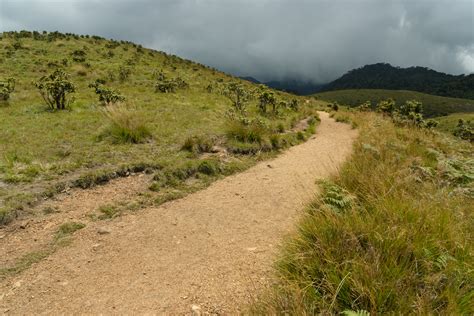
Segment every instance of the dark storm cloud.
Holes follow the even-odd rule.
[[[454,74],[474,72],[474,0],[233,0],[147,0],[135,1],[89,0],[75,1],[29,0],[0,0],[0,30],[29,29],[95,34],[107,37],[130,40],[207,64],[238,75],[250,75],[262,80],[299,78],[316,82],[325,82],[333,79],[352,68],[375,62],[387,62],[401,66],[419,65]]]

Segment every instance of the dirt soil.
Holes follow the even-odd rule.
[[[350,154],[357,132],[348,125],[331,120],[327,113],[321,112],[321,122],[314,137],[302,144],[291,148],[273,160],[263,162],[242,173],[219,180],[206,189],[183,198],[163,204],[159,207],[147,208],[107,221],[88,222],[86,227],[73,235],[73,242],[21,273],[0,282],[0,314],[173,314],[221,314],[237,313],[263,289],[271,283],[271,270],[280,243],[284,235],[291,231],[305,206],[317,192],[315,180],[333,175]],[[52,202],[73,218],[86,215],[105,202],[119,198],[132,198],[145,187],[146,181],[137,176],[114,180],[111,184],[66,196]],[[6,258],[27,251],[30,244],[35,242],[31,234],[50,236],[58,223],[51,223],[44,217],[0,235],[0,247],[3,263],[8,262]]]

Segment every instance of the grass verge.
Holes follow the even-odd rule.
[[[428,131],[414,128],[396,127],[387,119],[375,114],[345,114],[349,120],[358,124],[361,132],[351,160],[345,164],[338,177],[322,185],[322,195],[309,206],[294,235],[287,240],[276,266],[279,283],[250,308],[255,314],[334,314],[355,312],[377,314],[473,314],[474,289],[473,250],[474,213],[472,208],[474,195],[474,174],[473,147],[469,143]]]

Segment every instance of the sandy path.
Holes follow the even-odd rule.
[[[206,189],[178,200],[109,221],[92,223],[75,235],[73,244],[61,249],[46,259],[19,275],[0,283],[0,313],[22,314],[147,313],[169,314],[192,313],[192,305],[204,313],[234,313],[254,295],[259,288],[268,284],[271,267],[278,244],[295,222],[298,213],[315,193],[315,179],[330,176],[348,156],[357,133],[347,125],[336,122],[321,112],[322,121],[315,136],[304,144],[291,148],[274,160],[261,163],[244,172],[216,182]],[[98,234],[97,229],[105,226],[110,234]]]

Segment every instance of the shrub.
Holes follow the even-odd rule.
[[[120,82],[125,82],[129,77],[131,73],[131,72],[130,68],[124,66],[120,66],[118,71],[119,75],[119,78]]]
[[[12,48],[15,50],[18,50],[23,48],[22,43],[20,41],[16,41],[12,44]]]
[[[8,78],[8,79],[0,81],[0,101],[6,101],[10,98],[10,94],[15,91],[15,79],[13,78]]]
[[[429,129],[431,129],[437,127],[439,123],[438,121],[431,119],[430,119],[425,122],[425,127]]]
[[[262,143],[268,133],[268,130],[264,122],[259,119],[250,119],[243,117],[235,117],[229,119],[227,125],[226,134],[229,139],[234,139],[241,142],[248,143]]]
[[[176,92],[177,89],[185,89],[189,87],[188,83],[183,80],[183,79],[179,77],[170,79],[166,78],[166,77],[163,72],[160,72],[155,75],[157,78],[157,82],[155,86],[155,90],[156,92],[167,93],[172,93]]]
[[[242,84],[236,82],[232,82],[225,85],[223,93],[227,98],[231,100],[233,109],[239,113],[244,114],[246,111],[246,107],[247,103],[250,99],[251,95],[245,88]]]
[[[263,90],[259,95],[258,100],[259,98],[259,105],[258,105],[260,113],[265,114],[267,113],[267,106],[271,105],[272,107],[272,113],[276,113],[277,100],[276,99],[273,92],[267,90]]]
[[[198,171],[203,174],[208,175],[215,175],[219,173],[219,165],[217,161],[211,160],[204,160],[199,164],[198,169]]]
[[[211,138],[207,136],[191,136],[186,139],[181,149],[184,150],[191,152],[198,153],[212,152],[212,149],[214,145],[215,141]]]
[[[151,137],[151,133],[147,127],[144,115],[135,108],[122,104],[118,104],[113,106],[106,106],[103,112],[105,117],[110,121],[110,125],[99,135],[99,140],[109,138],[114,144],[127,143],[137,144],[145,142]]]
[[[73,61],[78,62],[85,62],[86,58],[86,52],[83,50],[74,50],[71,54]]]
[[[49,75],[41,77],[35,84],[44,100],[52,109],[62,110],[71,104],[73,100],[72,98],[68,99],[68,94],[75,92],[75,87],[73,83],[68,80],[69,75],[62,70],[58,69]]]
[[[298,111],[300,106],[299,107],[299,103],[296,99],[292,99],[289,104],[289,108],[294,111]]]
[[[99,95],[99,101],[104,105],[110,105],[116,103],[125,101],[125,97],[123,96],[117,91],[113,89],[105,87],[98,81],[96,81],[96,82],[89,85],[90,88],[94,88],[97,95]]]
[[[464,119],[459,119],[458,123],[453,133],[453,135],[465,140],[467,140],[471,142],[474,142],[474,129],[470,126],[469,121],[467,123]]]
[[[165,80],[158,82],[155,86],[155,90],[156,92],[167,93],[172,93],[176,92],[176,90],[177,86],[175,82],[171,80]]]
[[[377,106],[377,111],[383,113],[383,114],[392,115],[392,114],[395,109],[395,101],[392,99],[386,99],[388,100],[383,100],[378,103]]]
[[[366,112],[371,110],[372,106],[371,101],[367,101],[363,103],[358,106],[357,109],[358,110],[362,112]]]

